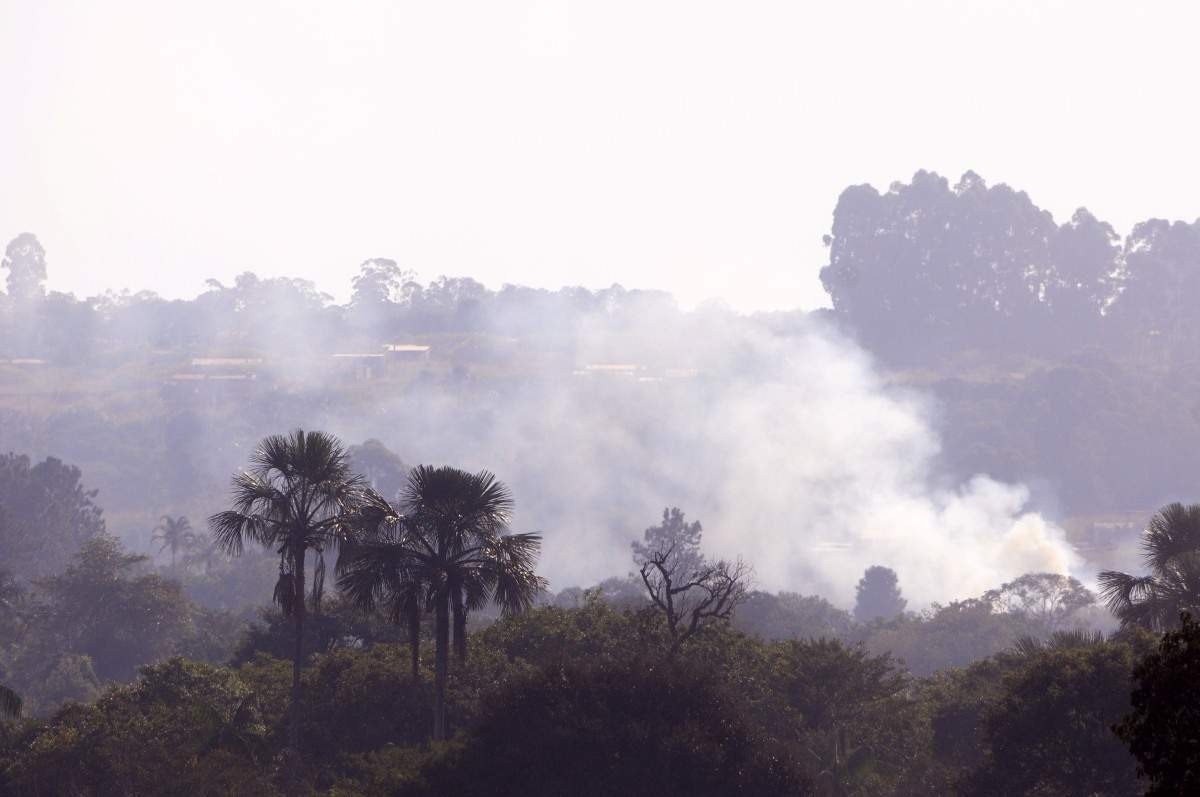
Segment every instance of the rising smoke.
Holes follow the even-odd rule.
[[[822,594],[845,606],[852,601],[853,585],[867,566],[880,563],[896,569],[912,606],[973,596],[1024,572],[1070,572],[1078,561],[1059,528],[1029,509],[1029,490],[980,475],[956,481],[938,470],[939,441],[932,424],[936,409],[917,393],[887,385],[863,351],[810,317],[779,322],[741,317],[711,306],[688,314],[630,313],[588,316],[559,341],[509,341],[509,348],[459,368],[452,379],[421,382],[396,397],[374,400],[361,412],[328,411],[307,420],[330,428],[351,441],[377,437],[409,461],[492,469],[513,488],[519,504],[515,527],[545,534],[543,569],[556,588],[586,584],[629,571],[629,542],[656,519],[665,505],[678,506],[704,524],[706,545],[715,556],[741,556],[754,567],[760,588]]]

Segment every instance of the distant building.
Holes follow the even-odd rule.
[[[387,344],[383,346],[384,353],[389,363],[399,363],[422,362],[427,361],[430,357],[431,346],[419,344],[398,344]]]
[[[1063,519],[1061,525],[1066,533],[1068,540],[1077,551],[1087,554],[1094,554],[1106,551],[1113,551],[1130,544],[1137,540],[1144,529],[1147,521],[1153,514],[1152,509],[1116,511],[1103,514],[1074,516]]]
[[[166,379],[168,394],[174,400],[206,402],[211,406],[218,402],[236,398],[240,400],[270,387],[260,381],[258,372],[265,361],[261,358],[217,357],[195,357],[188,361],[189,368],[171,373]],[[165,357],[170,353],[162,352],[159,356]]]
[[[606,363],[586,364],[583,369],[575,370],[574,374],[580,376],[589,376],[596,375],[631,378],[636,377],[643,367],[636,364]]]
[[[257,381],[258,376],[257,372],[263,363],[263,358],[197,357],[190,360],[190,369],[172,374],[168,380],[173,383],[184,383],[231,382],[236,383]]]
[[[332,358],[339,370],[357,380],[362,381],[374,379],[382,375],[385,364],[385,355],[374,353],[334,353]]]
[[[192,368],[211,369],[219,369],[223,371],[231,371],[244,372],[262,366],[263,358],[237,358],[215,357],[201,357],[190,360]]]

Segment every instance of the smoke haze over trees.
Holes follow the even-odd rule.
[[[103,493],[114,532],[132,540],[148,521],[146,498],[160,511],[201,517],[211,511],[222,478],[253,439],[289,424],[330,429],[349,441],[376,439],[405,461],[458,461],[502,471],[527,500],[522,523],[547,530],[546,565],[556,583],[590,583],[618,568],[625,534],[658,505],[675,503],[704,518],[717,552],[745,554],[765,585],[785,589],[806,583],[848,605],[852,585],[831,573],[884,561],[901,569],[917,603],[967,596],[1031,570],[1067,571],[1073,560],[1051,518],[1151,509],[1185,492],[1200,439],[1200,410],[1189,400],[1194,342],[1187,316],[1200,241],[1191,224],[1153,220],[1137,225],[1125,240],[1082,209],[1060,225],[1025,194],[968,173],[956,184],[922,171],[883,194],[867,185],[846,189],[835,209],[823,279],[834,305],[828,312],[739,316],[714,305],[682,312],[667,294],[633,290],[488,288],[466,277],[417,284],[402,266],[380,257],[362,263],[350,303],[340,307],[308,281],[243,275],[188,302],[129,293],[85,299],[30,289],[54,263],[31,234],[15,239],[5,260],[14,289],[3,298],[6,330],[0,353],[19,389],[2,407],[6,449],[78,462]],[[384,344],[430,345],[430,360],[389,383],[362,379],[381,365]],[[206,358],[248,383],[187,382]],[[935,594],[924,567],[958,573]],[[569,536],[590,551],[582,561],[556,543]],[[584,475],[581,462],[605,462],[606,472]],[[798,566],[801,551],[815,550],[820,563]],[[133,467],[150,477],[130,491]],[[965,559],[957,568],[941,566],[950,555]],[[333,391],[329,377],[352,381]]]
[[[576,780],[680,784],[655,766],[684,769],[696,789],[844,793],[1128,793],[1139,787],[1138,760],[1150,777],[1171,784],[1178,739],[1149,745],[1147,727],[1176,720],[1153,690],[1182,678],[1196,626],[1187,624],[1145,665],[1152,638],[1195,607],[1200,508],[1167,502],[1192,492],[1200,444],[1200,380],[1189,308],[1200,300],[1200,226],[1149,220],[1124,237],[1083,209],[1061,225],[1023,193],[968,173],[956,184],[922,171],[905,185],[847,188],[834,211],[824,280],[832,309],[742,316],[716,304],[683,311],[667,293],[628,289],[487,287],[465,276],[418,283],[405,265],[380,256],[361,263],[344,306],[309,281],[244,274],[186,301],[139,293],[80,298],[43,289],[53,256],[28,232],[7,247],[0,319],[0,523],[0,705],[40,719],[0,725],[0,790],[152,789],[169,729],[187,750],[186,783],[241,784],[265,793],[303,781],[360,793],[498,792],[525,782],[545,752],[513,741],[527,726],[556,753],[541,773],[546,794]],[[319,601],[323,557],[339,551],[338,593]],[[1134,670],[1142,680],[1136,714],[1123,725],[1137,761],[1111,729],[1127,714]],[[475,527],[453,525],[481,507],[476,491],[497,501]],[[328,477],[322,507],[303,509],[307,486]],[[633,726],[653,735],[659,760],[627,734]],[[260,444],[288,450],[266,470]],[[568,754],[601,737],[588,756]]]

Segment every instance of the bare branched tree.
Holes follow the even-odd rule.
[[[688,524],[679,508],[664,509],[662,524],[645,530],[643,542],[633,542],[634,561],[651,602],[663,613],[671,640],[669,656],[673,657],[684,644],[707,626],[728,621],[734,610],[746,597],[750,585],[751,569],[739,559],[733,562],[708,560],[700,550],[702,528],[698,520]]]

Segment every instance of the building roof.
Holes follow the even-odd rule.
[[[190,360],[193,367],[244,367],[257,365],[261,365],[263,361],[262,358],[234,358],[212,357],[201,357]]]
[[[616,373],[632,373],[641,370],[641,366],[634,364],[600,363],[595,364],[589,364],[585,366],[585,371]]]
[[[415,344],[385,344],[383,348],[390,353],[403,353],[407,352],[416,353],[425,353],[429,352],[431,347],[427,345]]]

